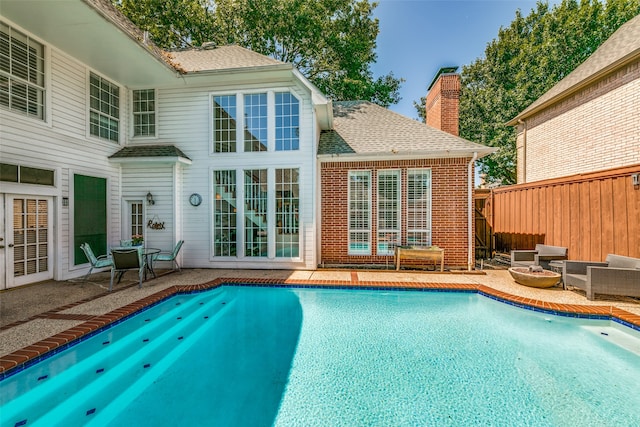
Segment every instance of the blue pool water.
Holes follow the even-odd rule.
[[[150,425],[229,426],[458,426],[462,425],[591,426],[640,426],[640,334],[610,321],[567,318],[520,309],[471,293],[225,287],[198,294],[176,296],[0,382],[0,426]]]

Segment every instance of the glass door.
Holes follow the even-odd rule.
[[[6,219],[5,223],[4,252],[6,269],[5,276],[7,288],[49,279],[53,278],[53,243],[51,198],[34,196],[7,195],[6,199],[5,208]]]

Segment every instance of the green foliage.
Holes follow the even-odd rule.
[[[583,62],[624,23],[640,13],[640,0],[608,0],[604,4],[597,0],[564,0],[550,10],[547,2],[539,1],[526,17],[519,10],[508,28],[500,28],[497,38],[488,43],[483,57],[464,67],[461,72],[460,125],[460,136],[469,140],[500,148],[498,152],[479,161],[479,170],[487,175],[487,181],[493,183],[512,184],[516,182],[516,169],[515,128],[504,124],[517,115]],[[424,97],[419,103],[413,102],[424,121]]]
[[[285,62],[291,63],[326,95],[335,100],[364,99],[385,106],[399,102],[399,87],[403,80],[395,77],[392,73],[376,78],[372,74],[371,65],[376,59],[376,39],[379,31],[378,22],[372,15],[376,4],[365,0],[326,0],[320,1],[294,0],[114,0],[117,6],[141,29],[148,31],[155,43],[165,49],[199,46],[205,42],[211,41],[219,45],[236,44]]]

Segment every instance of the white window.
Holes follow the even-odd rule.
[[[245,127],[244,130],[244,152],[266,151],[268,142],[267,139],[267,93],[259,93],[257,94],[248,94],[244,96]]]
[[[279,92],[275,94],[276,135],[276,151],[299,150],[299,101],[290,92]]]
[[[378,171],[377,178],[377,255],[393,255],[396,247],[400,245],[400,239],[401,235],[400,230],[401,226],[400,215],[401,198],[400,183],[400,170],[384,170]]]
[[[143,205],[142,201],[133,201],[129,203],[130,219],[130,224],[129,228],[130,234],[130,238],[139,237],[143,236],[145,226],[144,222],[144,218]]]
[[[31,116],[44,120],[45,116],[45,69],[44,46],[4,23],[0,21],[0,106]]]
[[[143,90],[133,90],[133,118],[134,136],[155,136],[156,130],[155,92],[155,89],[147,89]]]
[[[236,170],[219,170],[214,172],[214,256],[237,256],[237,252],[236,231],[237,227]]]
[[[268,237],[267,204],[268,197],[267,186],[267,169],[253,169],[244,171],[245,183],[244,189],[245,195],[245,207],[244,216],[245,249],[244,254],[248,257],[266,257],[268,248]]]
[[[213,96],[213,127],[214,153],[236,152],[236,125],[237,121],[236,102],[236,95]]]
[[[299,256],[299,207],[300,203],[299,188],[299,169],[276,169],[275,173],[276,179],[276,257],[289,257],[293,258]]]
[[[371,255],[371,171],[349,171],[349,177],[348,198],[349,202],[348,215],[348,235],[349,247],[348,251],[349,255]]]
[[[431,200],[431,169],[408,169],[407,188],[407,244],[418,246],[431,246],[431,213],[432,209]]]
[[[119,140],[119,87],[105,79],[92,73],[90,73],[90,134],[98,137],[116,142]]]

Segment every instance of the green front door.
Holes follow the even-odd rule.
[[[86,242],[90,245],[96,256],[107,254],[107,183],[106,179],[75,174],[74,177],[74,206],[73,210],[74,218],[74,265],[84,264],[88,261],[80,247],[81,244]]]

